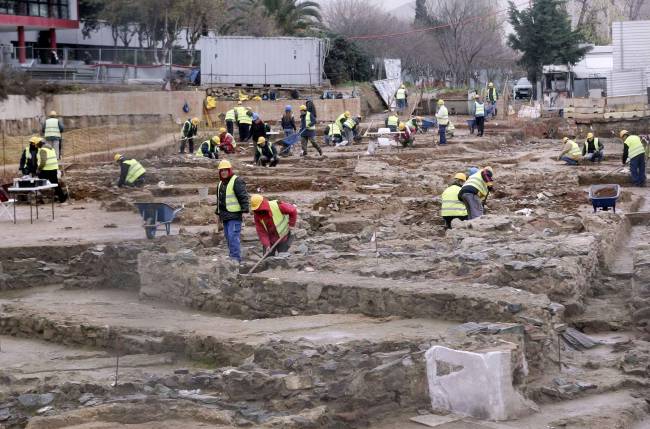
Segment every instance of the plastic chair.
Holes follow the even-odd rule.
[[[11,185],[4,185],[0,187],[0,219],[5,217],[12,221],[15,221],[13,214],[13,207],[15,203],[15,199],[11,199],[5,188]]]

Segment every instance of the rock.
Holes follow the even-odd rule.
[[[85,393],[78,398],[79,403],[84,404],[85,404],[93,399],[94,399],[94,395],[91,393]]]
[[[310,376],[294,375],[290,375],[284,378],[284,384],[286,389],[292,391],[309,389],[313,387],[313,382]]]
[[[49,404],[54,401],[54,394],[50,393],[44,394],[25,394],[19,395],[17,399],[22,406],[28,408],[32,408],[41,407]]]
[[[37,414],[43,414],[54,409],[54,407],[52,406],[46,406],[41,408],[36,411]]]
[[[511,313],[515,314],[522,311],[523,309],[523,305],[521,304],[513,304],[509,303],[508,305],[507,303],[506,309]]]
[[[174,371],[174,374],[189,374],[189,370],[185,368],[179,368]]]
[[[632,315],[633,320],[637,321],[646,319],[650,319],[650,307],[645,307],[634,312]]]
[[[336,225],[332,223],[329,223],[320,228],[322,232],[336,232]]]
[[[160,396],[166,398],[172,397],[173,393],[173,390],[161,384],[156,384],[154,388],[154,392]]]

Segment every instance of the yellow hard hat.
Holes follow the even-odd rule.
[[[592,139],[594,138],[594,134],[590,132],[587,135],[587,139]]]
[[[629,131],[625,130],[621,130],[619,134],[620,138],[622,138],[627,135],[629,135]]]
[[[116,153],[114,156],[114,161],[116,162],[120,160],[123,156],[122,154]]]
[[[197,125],[200,121],[199,118],[195,117],[194,116],[191,120],[191,122],[193,125]]]
[[[37,144],[41,141],[41,137],[39,136],[32,136],[29,141],[30,143]]]
[[[399,125],[399,129],[401,130],[405,130],[406,127],[404,123],[402,122],[400,122]]]
[[[562,140],[564,144],[565,143],[569,140],[569,138],[565,136],[565,138],[564,136]]]
[[[345,117],[348,118],[352,115],[351,114],[349,111],[345,111],[344,114]]]
[[[302,111],[306,111],[307,109],[305,105],[300,105],[299,110]]]
[[[221,127],[219,130],[219,133],[225,133],[227,131],[226,128]]]
[[[219,144],[220,143],[220,139],[218,135],[217,137],[216,135],[211,138],[211,139],[215,144]]]
[[[218,167],[219,170],[224,169],[228,169],[232,168],[232,167],[231,163],[227,160],[223,160],[219,162]]]
[[[57,112],[54,110],[53,110],[49,112],[49,116],[57,116]]]
[[[464,182],[468,179],[467,178],[466,174],[462,173],[457,173],[454,175],[454,179],[456,179],[460,180]]]
[[[488,87],[492,87],[495,85],[491,82],[489,82],[488,85]]]
[[[253,211],[257,210],[260,206],[264,200],[263,196],[259,194],[253,194],[250,199],[251,209]]]
[[[257,144],[259,145],[263,145],[267,142],[266,141],[265,137],[261,136],[258,139]]]
[[[439,99],[437,102],[438,105],[444,105],[444,101],[443,99]]]

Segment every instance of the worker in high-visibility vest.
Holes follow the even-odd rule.
[[[233,135],[234,131],[234,125],[236,122],[236,107],[234,107],[226,111],[224,120],[225,120],[227,132],[232,135]]]
[[[47,180],[52,184],[59,184],[58,175],[59,166],[57,154],[49,140],[41,140],[38,144],[39,150],[37,156],[37,171],[36,171],[38,178]],[[58,200],[61,204],[66,201],[68,197],[67,195],[60,186],[54,188]]]
[[[404,122],[400,122],[398,126],[399,133],[395,135],[395,140],[402,145],[403,148],[409,147],[413,147],[414,143],[414,138],[415,140],[414,134],[408,126]]]
[[[195,117],[190,119],[187,119],[182,128],[181,133],[180,154],[184,154],[186,142],[188,145],[190,154],[194,153],[194,137],[196,137],[198,133],[198,126],[200,122],[199,118]]]
[[[222,160],[218,165],[219,182],[217,189],[217,207],[215,212],[219,217],[223,225],[224,234],[229,250],[229,257],[241,263],[240,237],[243,218],[243,214],[249,212],[249,196],[247,192],[245,182],[239,177],[234,175],[231,163],[226,160]]]
[[[437,102],[438,107],[438,111],[436,114],[436,118],[438,123],[439,137],[439,145],[446,145],[446,137],[447,127],[449,124],[449,119],[448,110],[445,105],[444,100],[440,99]]]
[[[475,95],[474,115],[475,117],[475,125],[477,129],[477,134],[480,138],[484,133],[485,115],[485,106],[483,100],[477,95]]]
[[[578,145],[572,140],[565,136],[562,140],[564,144],[561,154],[558,156],[558,160],[562,160],[568,165],[577,165],[582,158],[582,152]]]
[[[466,181],[468,177],[463,173],[457,173],[454,177],[453,183],[447,188],[443,192],[441,196],[441,215],[445,223],[446,229],[451,229],[453,219],[467,220],[468,216],[467,209],[464,203],[459,198],[459,192]]]
[[[253,214],[257,233],[263,248],[264,255],[275,245],[277,245],[271,254],[287,252],[293,240],[290,229],[295,226],[297,219],[297,209],[295,205],[279,200],[270,200],[258,194],[251,195],[251,210]]]
[[[583,159],[592,161],[593,162],[601,162],[604,158],[604,145],[600,142],[598,138],[595,138],[593,133],[589,132],[585,141],[582,151]]]
[[[385,120],[385,126],[390,129],[391,132],[396,132],[400,121],[399,117],[396,115],[394,110],[391,110],[390,114],[389,115]]]
[[[257,141],[255,153],[253,161],[255,165],[274,167],[278,164],[279,160],[277,151],[274,145],[273,145],[264,137],[259,137]]]
[[[62,121],[57,117],[57,112],[53,110],[49,112],[49,114],[42,127],[42,133],[45,140],[49,141],[57,154],[57,159],[61,159],[62,153],[62,135],[64,128]]]
[[[118,153],[114,155],[114,160],[120,167],[120,176],[116,186],[121,187],[127,186],[134,187],[142,186],[144,183],[146,170],[136,159],[126,159],[124,155]]]
[[[485,167],[470,176],[460,189],[458,197],[460,201],[464,202],[467,209],[468,219],[474,219],[482,216],[484,212],[484,206],[490,191],[493,185],[493,177],[494,175],[492,167]]]
[[[231,133],[227,132],[226,128],[219,128],[219,136],[218,134],[219,142],[219,149],[223,152],[227,154],[234,153],[237,145],[233,135]]]
[[[194,155],[198,157],[204,157],[212,159],[218,159],[219,155],[218,151],[220,146],[220,137],[216,135],[211,138],[202,142],[198,147]]]
[[[32,136],[29,141],[29,143],[22,152],[20,160],[19,169],[24,176],[30,175],[35,176],[37,171],[38,163],[37,159],[39,150],[38,144],[42,141],[42,138],[38,136]]]
[[[250,138],[250,129],[253,122],[253,113],[250,107],[246,107],[238,106],[237,111],[237,118],[239,137],[239,142],[247,142]]]
[[[316,140],[316,121],[305,105],[301,105],[300,108],[301,128],[300,130],[302,151],[301,156],[307,156],[308,143],[310,142],[315,149],[316,149],[320,156],[324,156],[322,150]]]
[[[396,105],[398,113],[402,114],[408,103],[407,100],[408,94],[404,84],[401,84],[395,95]]]
[[[486,89],[485,98],[486,102],[491,106],[492,117],[497,115],[497,109],[498,93],[496,88],[493,83],[494,82],[489,82]]]
[[[630,172],[631,180],[635,186],[644,187],[646,180],[646,150],[643,143],[638,135],[632,135],[626,130],[622,130],[619,135],[624,142],[624,147],[622,159],[623,164],[626,164],[629,160],[630,168]]]
[[[341,126],[335,121],[326,127],[324,131],[324,140],[326,144],[330,146],[334,146],[342,141],[342,135]]]

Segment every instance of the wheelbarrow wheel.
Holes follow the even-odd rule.
[[[155,226],[145,226],[145,230],[147,238],[151,239],[155,238],[156,230],[156,226],[154,224],[154,219],[155,218],[151,217],[146,219],[146,225],[153,225]]]

